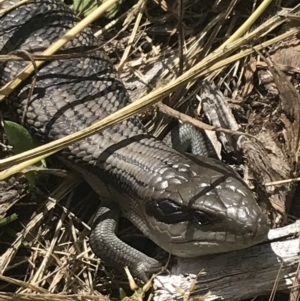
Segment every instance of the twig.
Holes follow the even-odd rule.
[[[184,122],[187,122],[199,128],[206,130],[218,132],[223,132],[228,133],[234,135],[242,135],[246,136],[250,138],[256,139],[258,139],[250,134],[238,131],[236,131],[219,127],[207,124],[202,122],[183,113],[173,109],[170,107],[161,103],[157,105],[157,106],[161,112]]]

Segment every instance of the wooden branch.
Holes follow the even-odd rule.
[[[290,290],[295,276],[299,259],[299,241],[300,220],[288,226],[270,231],[268,241],[264,243],[244,250],[197,259],[178,259],[177,265],[173,267],[169,276],[158,275],[154,281],[154,287],[156,288],[154,300],[161,301],[182,300],[182,297],[206,295],[210,290],[210,295],[205,298],[205,301],[218,300],[232,300],[250,298],[259,295],[263,295],[270,294],[273,288],[279,291]],[[206,272],[206,275],[199,275],[193,291],[189,293],[192,284],[197,274],[201,271]],[[278,277],[278,283],[275,282]]]

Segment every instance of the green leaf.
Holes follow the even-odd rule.
[[[121,287],[119,288],[120,300],[123,300],[127,295],[123,288]]]
[[[27,150],[31,149],[35,147],[35,143],[32,136],[30,134],[24,127],[14,122],[10,121],[4,121],[4,129],[7,136],[9,142],[13,147],[15,153],[21,153]]]
[[[15,213],[13,213],[13,214],[4,218],[0,219],[0,227],[3,226],[4,226],[14,221],[18,218],[18,215]]]
[[[93,11],[101,5],[103,0],[74,0],[73,3],[74,11],[85,17],[92,13]]]
[[[38,144],[28,131],[27,129],[26,129],[22,126],[14,122],[10,121],[4,121],[4,130],[7,136],[9,143],[13,148],[14,153],[17,154],[21,153],[28,150],[35,148]],[[37,177],[35,172],[31,171],[25,174],[29,183],[31,186],[35,186]],[[44,159],[41,162],[44,168],[45,166],[46,168],[46,163]]]
[[[85,17],[92,13],[92,12],[105,2],[107,0],[74,0],[73,3],[74,11]],[[116,3],[109,8],[107,12],[107,16],[108,18],[112,18],[117,14],[120,4],[124,1],[122,0],[121,0],[117,3]]]
[[[118,13],[121,3],[125,0],[120,0],[120,1],[116,3],[108,9],[106,13],[107,17],[107,18],[111,19]],[[106,0],[104,0],[105,3]]]

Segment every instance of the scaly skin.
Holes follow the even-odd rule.
[[[91,236],[90,244],[95,253],[109,264],[113,265],[120,269],[127,265],[135,276],[145,279],[160,267],[159,263],[118,240],[114,233],[121,212],[139,228],[142,232],[165,250],[177,256],[189,257],[222,252],[245,248],[260,242],[267,236],[268,225],[250,190],[234,171],[219,161],[203,157],[194,157],[181,154],[154,138],[149,136],[138,118],[134,117],[72,145],[60,153],[64,161],[73,168],[81,172],[86,181],[98,192],[102,202]],[[25,115],[24,125],[42,141],[46,142],[57,139],[84,128],[125,106],[129,101],[127,92],[112,65],[103,54],[98,51],[88,57],[84,57],[48,62],[38,72],[36,85]],[[1,55],[22,48],[34,53],[40,53],[75,24],[78,20],[71,10],[58,0],[38,0],[27,3],[0,16],[0,45]],[[26,107],[31,81],[26,81],[9,96],[8,103],[14,107],[17,115],[21,118]],[[87,28],[64,47],[72,52],[100,44]],[[9,61],[0,66],[0,85],[4,84],[13,78],[28,63],[17,61]],[[4,2],[1,8],[7,7],[18,0]]]

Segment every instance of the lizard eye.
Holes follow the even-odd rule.
[[[205,225],[211,222],[212,219],[211,218],[209,215],[201,211],[198,210],[193,212],[193,219],[199,226],[201,225]]]
[[[173,224],[181,222],[188,221],[190,218],[190,214],[186,211],[182,210],[184,209],[183,207],[168,199],[164,199],[162,200],[147,202],[146,205],[146,213],[150,216],[152,216],[157,220],[164,223],[169,224]]]

